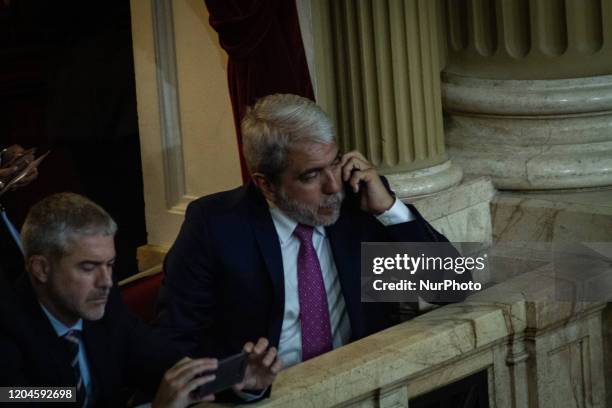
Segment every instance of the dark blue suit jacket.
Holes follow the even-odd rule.
[[[223,357],[240,351],[245,342],[264,337],[270,340],[271,345],[278,346],[282,324],[285,298],[281,249],[267,203],[255,186],[251,185],[203,197],[190,203],[180,232],[165,260],[165,276],[159,299],[158,329],[168,338],[178,343],[184,353],[194,356],[210,356]],[[448,241],[425,221],[414,207],[408,206],[416,217],[415,221],[385,227],[373,216],[360,210],[357,198],[347,195],[338,222],[326,229],[330,242],[352,330],[352,340],[359,339],[397,323],[396,303],[361,303],[360,274],[360,243],[368,241],[389,242]]]
[[[180,359],[181,355],[172,347],[155,336],[150,329],[130,315],[121,301],[117,288],[111,291],[104,317],[96,321],[83,321],[83,342],[85,346],[93,388],[94,407],[125,407],[127,399],[136,388],[148,394],[154,394],[165,371]],[[27,276],[23,274],[18,280],[15,288],[4,288],[0,304],[0,386],[75,386],[74,371],[70,364],[71,357],[63,339],[59,338],[41,308]],[[74,406],[73,402],[65,406]]]

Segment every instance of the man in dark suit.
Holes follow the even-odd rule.
[[[132,317],[121,303],[118,291],[113,289],[112,272],[115,259],[114,239],[116,224],[102,208],[85,198],[75,194],[65,193],[50,196],[32,207],[24,224],[22,237],[27,273],[18,280],[15,292],[2,299],[0,308],[0,386],[51,386],[74,387],[78,406],[124,407],[126,399],[135,388],[156,395],[153,407],[184,407],[203,398],[191,393],[199,386],[211,381],[214,375],[204,373],[218,368],[216,359],[180,359],[181,355],[172,345],[162,341],[143,324]],[[275,352],[270,353],[260,339],[257,345],[247,344],[244,348],[252,352],[249,375],[244,381],[267,386],[274,377],[273,367]]]
[[[360,242],[447,241],[422,218],[416,209],[396,199],[371,164],[358,152],[341,153],[336,144],[331,123],[323,111],[310,100],[293,95],[272,95],[261,99],[247,113],[242,122],[244,154],[252,176],[252,184],[201,198],[189,204],[181,230],[165,261],[165,279],[160,293],[159,330],[193,355],[210,355],[221,357],[235,352],[243,341],[254,336],[266,337],[278,349],[283,365],[290,366],[390,326],[397,322],[394,315],[397,305],[390,303],[360,303]]]

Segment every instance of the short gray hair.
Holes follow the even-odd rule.
[[[56,262],[63,256],[67,254],[74,239],[83,236],[101,235],[114,236],[117,230],[117,225],[110,215],[101,207],[90,200],[80,195],[72,193],[61,193],[48,196],[33,206],[29,211],[21,231],[22,243],[26,259],[34,255],[43,255]]]
[[[330,144],[335,142],[335,135],[332,123],[322,109],[309,99],[294,94],[272,94],[259,99],[254,106],[248,109],[241,123],[241,130],[243,141],[243,152],[250,173],[260,172],[275,182],[287,165],[287,153],[290,146],[297,142],[314,142]]]

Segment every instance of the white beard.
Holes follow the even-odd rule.
[[[314,209],[307,206],[296,200],[290,199],[286,194],[284,190],[280,189],[277,195],[275,205],[288,216],[299,223],[310,226],[328,226],[332,225],[338,220],[340,213],[340,209],[345,196],[344,189],[330,196],[325,197],[318,208]],[[317,210],[322,207],[334,207],[333,213],[328,216],[321,216]]]

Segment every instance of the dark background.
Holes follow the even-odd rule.
[[[17,143],[25,147],[38,147],[39,154],[51,148],[52,152],[40,166],[38,179],[25,188],[9,193],[0,198],[13,222],[20,228],[29,206],[52,192],[73,191],[85,195],[104,207],[118,223],[116,277],[120,279],[137,272],[136,248],[146,243],[146,231],[134,78],[129,1],[69,1],[52,2],[28,0],[0,0],[0,147]],[[3,264],[7,255],[2,253]]]

